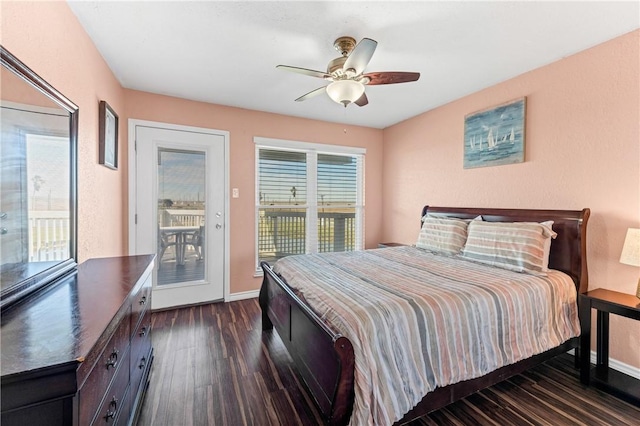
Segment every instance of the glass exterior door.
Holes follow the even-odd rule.
[[[206,180],[206,156],[204,151],[181,150],[158,148],[157,186],[157,221],[158,225],[157,240],[157,258],[158,276],[157,285],[161,286],[184,282],[201,281],[205,279],[205,267],[204,256],[206,236]]]
[[[139,254],[156,253],[153,292],[153,309],[209,302],[224,299],[226,254],[225,251],[226,213],[225,154],[226,144],[224,135],[212,133],[142,126],[136,126],[136,199],[135,252]]]

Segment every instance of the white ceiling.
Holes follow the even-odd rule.
[[[379,128],[384,128],[464,96],[593,46],[640,27],[640,4],[637,0],[622,2],[478,2],[318,1],[314,2],[182,1],[69,1],[70,6],[123,87],[211,103],[328,121]],[[359,40],[366,37],[378,40],[378,47],[366,71],[413,71],[422,73],[419,82],[366,87],[370,105],[361,108],[354,105],[345,108],[323,95],[301,102],[293,102],[296,98],[325,84],[324,80],[275,69],[276,65],[283,64],[324,71],[328,62],[340,55],[333,49],[333,41],[344,34]]]

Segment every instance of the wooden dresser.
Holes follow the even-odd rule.
[[[134,423],[148,384],[148,378],[153,358],[150,306],[153,262],[155,255],[142,255],[88,260],[78,266],[76,271],[62,278],[45,290],[2,312],[1,345],[1,422],[2,426],[19,425],[126,425]]]

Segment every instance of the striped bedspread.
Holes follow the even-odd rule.
[[[435,255],[421,249],[406,246],[344,253],[330,253],[286,257],[275,263],[274,270],[282,275],[292,287],[302,292],[309,305],[333,328],[351,340],[355,354],[355,399],[351,425],[389,425],[401,418],[429,392],[435,388],[481,376],[496,369],[550,349],[579,334],[575,287],[568,275],[551,270],[546,277],[533,276],[474,263],[460,258]]]

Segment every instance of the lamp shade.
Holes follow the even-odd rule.
[[[365,90],[364,85],[356,81],[350,80],[339,80],[333,82],[326,87],[326,91],[330,98],[336,102],[342,104],[346,107],[350,103],[357,101],[361,97]]]
[[[629,228],[627,232],[622,251],[620,259],[621,263],[634,266],[640,266],[640,229],[633,228]]]

